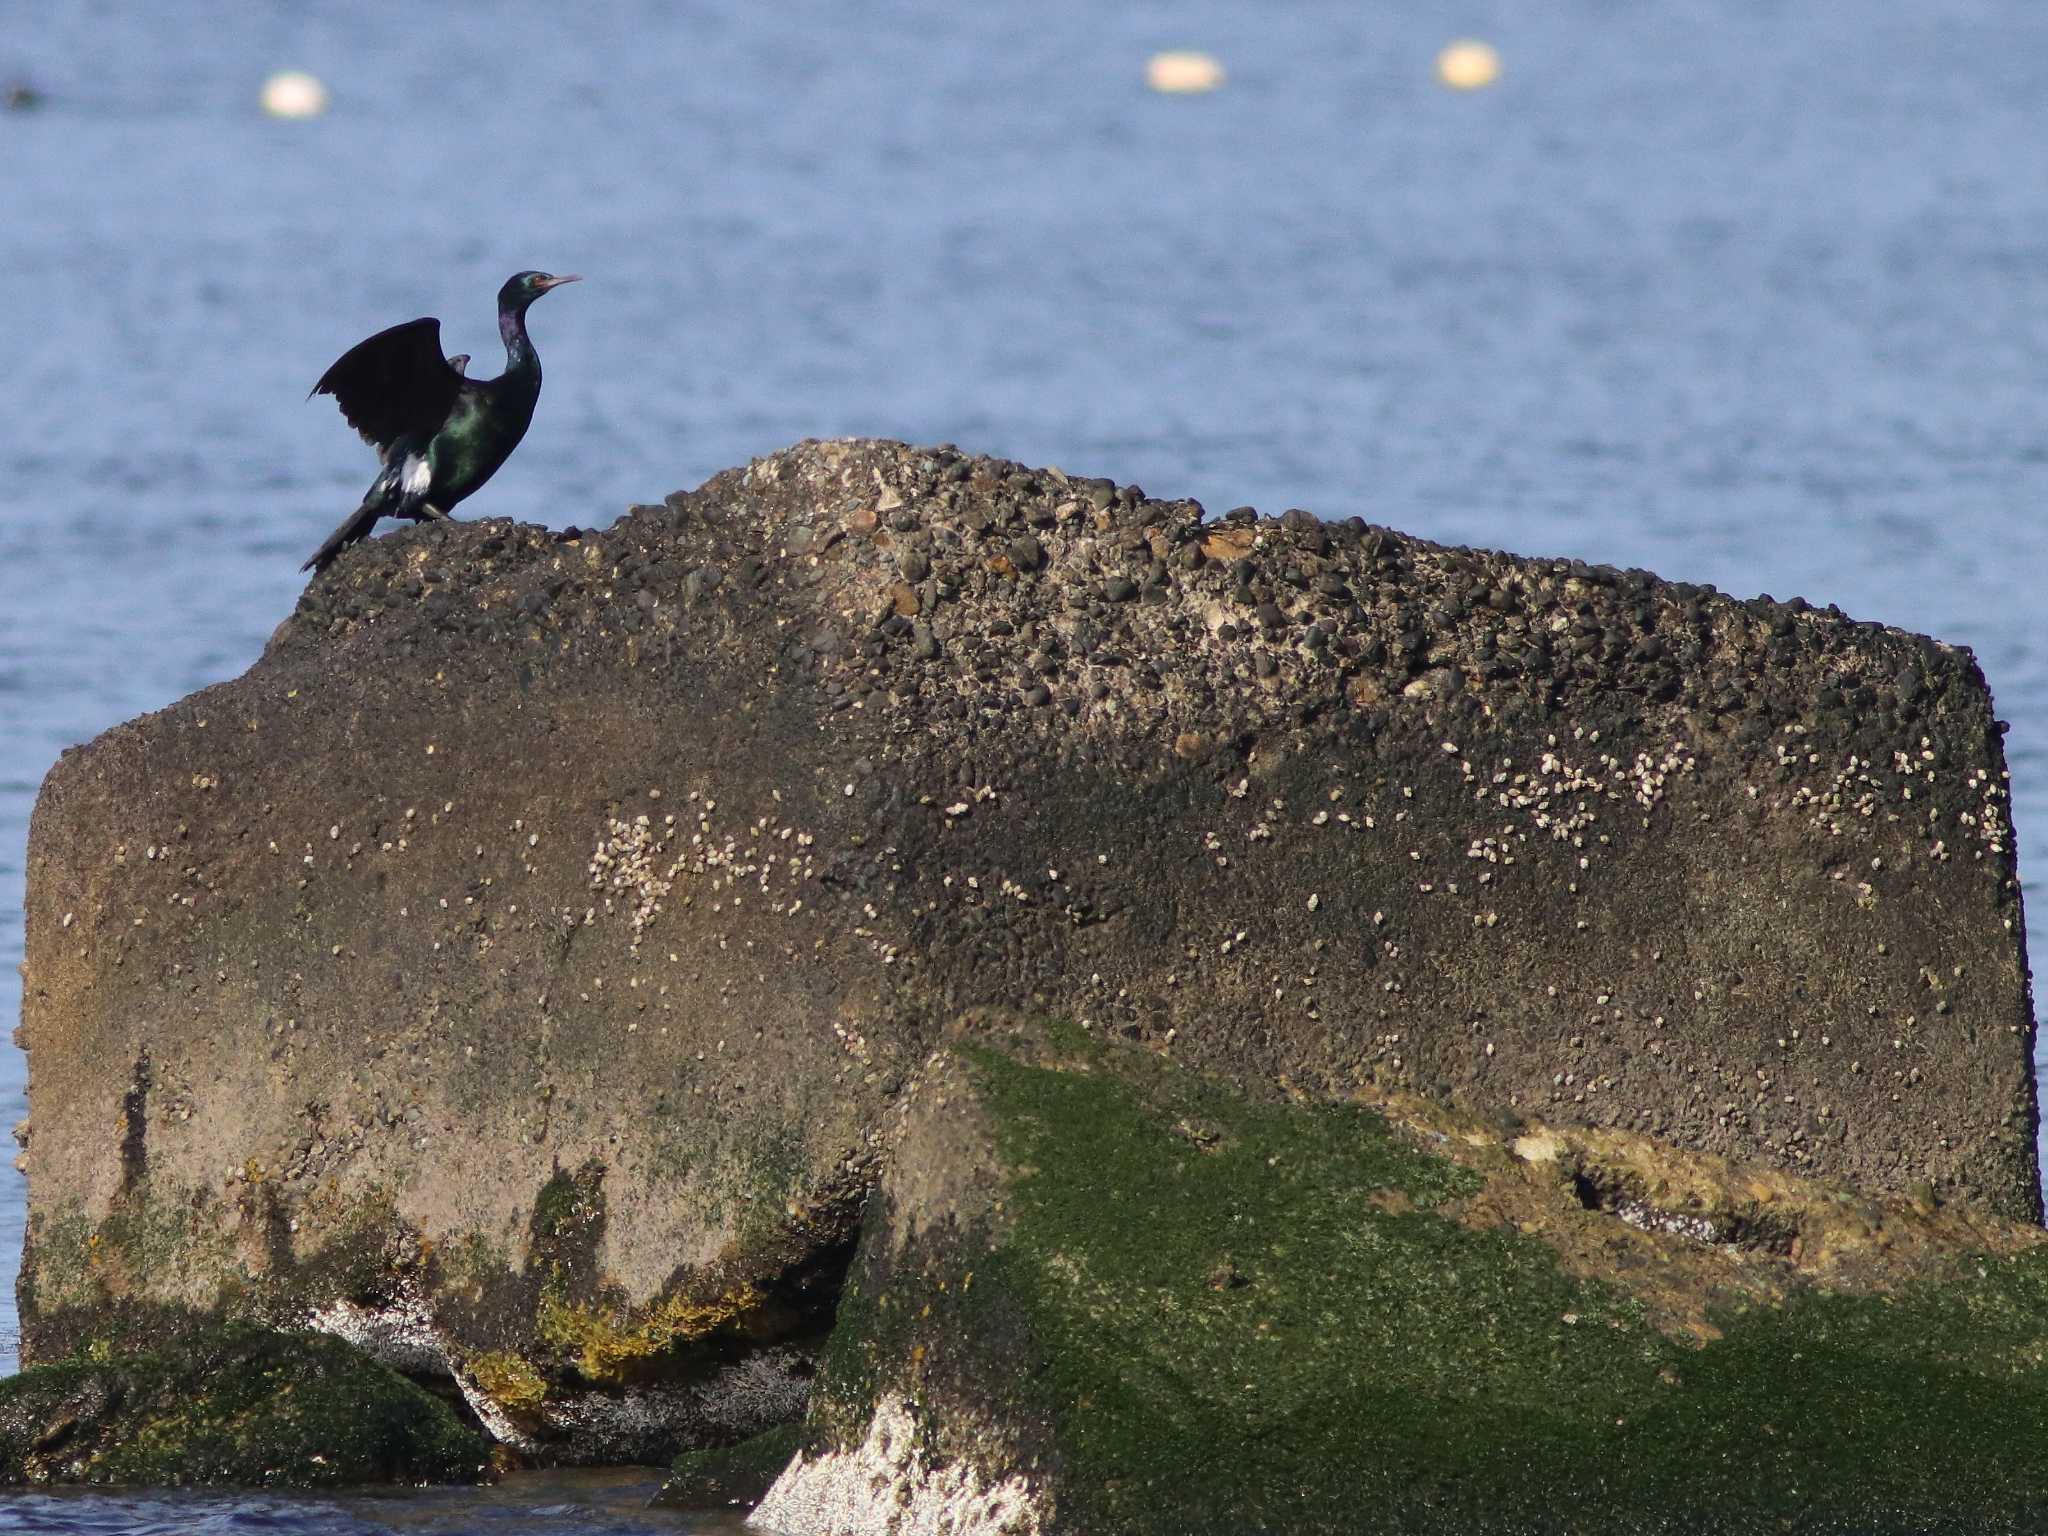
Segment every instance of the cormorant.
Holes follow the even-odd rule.
[[[378,451],[382,468],[357,510],[335,530],[301,569],[325,570],[343,547],[366,536],[380,517],[446,520],[449,509],[481,487],[516,447],[529,426],[541,384],[541,366],[525,327],[525,311],[542,293],[579,278],[525,270],[508,279],[498,294],[499,329],[507,351],[507,369],[495,379],[468,380],[458,364],[442,356],[438,318],[424,317],[384,330],[350,349],[329,368],[309,394],[332,394],[348,422]]]

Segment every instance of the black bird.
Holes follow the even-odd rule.
[[[579,278],[526,270],[508,279],[498,294],[499,329],[507,351],[507,369],[495,379],[472,380],[465,377],[466,355],[457,363],[442,356],[438,318],[424,317],[382,331],[349,350],[328,369],[309,394],[333,394],[345,418],[378,452],[382,467],[358,509],[329,536],[302,569],[324,570],[344,547],[366,536],[380,517],[446,520],[449,509],[481,487],[519,444],[530,423],[541,385],[541,366],[525,327],[526,310],[542,293]]]

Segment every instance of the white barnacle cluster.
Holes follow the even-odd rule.
[[[956,893],[970,904],[986,906],[991,904],[982,896],[984,881],[980,875],[946,873],[941,878],[941,888]],[[1032,892],[1018,880],[1004,874],[990,882],[998,897],[1022,905],[1030,905],[1034,899]],[[1045,881],[1049,888],[1059,882],[1057,870],[1048,870]],[[871,917],[876,915],[870,904],[866,911]]]
[[[1492,866],[1513,865],[1516,857],[1509,849],[1514,835],[1504,827],[1502,837],[1484,836],[1471,840],[1465,855],[1468,860],[1479,861]],[[1494,869],[1486,868],[1479,871],[1478,880],[1481,885],[1491,884],[1494,877]]]
[[[1945,768],[1931,738],[1922,736],[1915,748],[1893,750],[1889,767],[1852,753],[1823,780],[1795,782],[1784,804],[1807,815],[1808,825],[1835,838],[1857,823],[1898,825],[1917,829],[1926,839],[1926,853],[1937,863],[1948,862],[1954,852],[1942,834],[1945,816],[1934,791],[1952,771]],[[1977,765],[1960,777],[1969,808],[1953,812],[1955,823],[1980,845],[1972,857],[2001,856],[2011,847],[2008,776]],[[1778,742],[1775,756],[1780,767],[1801,771],[1822,767],[1821,754],[1802,749],[1796,740]],[[1795,723],[1784,728],[1787,738],[1803,737],[1806,728]],[[1882,869],[1882,860],[1872,859],[1871,869]]]
[[[1675,742],[1660,758],[1648,752],[1639,752],[1627,773],[1635,801],[1645,812],[1654,810],[1663,798],[1666,786],[1673,774],[1691,774],[1696,766],[1696,757],[1683,743]]]
[[[673,826],[672,816],[658,827],[644,813],[629,821],[618,817],[608,818],[605,835],[599,840],[588,867],[592,888],[603,892],[606,913],[614,911],[617,900],[629,904],[634,947],[637,951],[642,934],[673,888],[672,873],[664,873],[659,866]]]
[[[1331,786],[1326,793],[1327,805],[1316,810],[1308,819],[1311,826],[1319,828],[1328,827],[1355,832],[1375,829],[1377,824],[1373,816],[1362,812],[1355,815],[1348,809],[1330,809],[1343,803],[1346,792],[1342,786]],[[1406,819],[1404,813],[1397,816],[1397,820]]]
[[[863,901],[860,908],[861,922],[857,922],[850,930],[853,937],[860,939],[884,966],[893,966],[903,954],[901,947],[889,939],[875,926],[880,921],[881,913],[872,901]],[[891,844],[881,849],[884,859],[894,861],[900,851]],[[900,865],[892,862],[891,869],[900,869]]]
[[[998,798],[998,792],[992,785],[984,784],[965,791],[943,806],[943,813],[949,824],[969,815],[978,805],[995,802]],[[936,803],[933,796],[926,794],[920,796],[919,803],[928,806]],[[854,785],[848,784],[845,792],[850,796],[854,791]]]
[[[1832,836],[1841,836],[1846,822],[1875,819],[1891,799],[1912,800],[1912,783],[1898,784],[1883,775],[1875,762],[1852,753],[1824,786],[1796,784],[1788,800],[1793,809],[1808,811],[1809,825]],[[1781,740],[1775,747],[1778,766],[1796,770],[1820,765],[1820,755]],[[1912,777],[1911,761],[1906,753],[1894,752],[1895,770]],[[1784,728],[1788,737],[1804,736],[1806,728],[1795,723]],[[1883,811],[1886,822],[1899,822],[1902,812]],[[1895,788],[1903,791],[1894,797]]]
[[[738,833],[718,834],[713,822],[718,802],[691,792],[697,828],[683,837],[688,815],[664,814],[658,822],[650,814],[609,818],[588,865],[590,887],[601,894],[604,912],[628,912],[636,954],[648,927],[680,882],[687,878],[705,886],[713,913],[744,906],[743,884],[769,897],[770,911],[792,917],[805,908],[801,896],[777,895],[778,883],[786,892],[815,878],[814,836],[764,815]]]
[[[1958,818],[1966,825],[1974,825],[1984,849],[1976,856],[1981,859],[1985,854],[2002,855],[2011,842],[2010,824],[2004,807],[2010,793],[2004,781],[2010,776],[2002,772],[1996,779],[1986,768],[1977,767],[1966,776],[1965,785],[1969,793],[1980,800],[1976,813],[1962,812]]]
[[[1458,763],[1461,777],[1477,803],[1523,814],[1531,829],[1583,852],[1591,835],[1596,846],[1608,844],[1608,835],[1594,833],[1604,808],[1632,803],[1646,814],[1662,803],[1671,778],[1694,772],[1697,758],[1683,742],[1674,742],[1664,753],[1639,752],[1631,762],[1601,751],[1590,764],[1576,763],[1559,754],[1560,738],[1552,734],[1534,768],[1517,768],[1514,757],[1501,756],[1490,770],[1461,757]],[[1467,845],[1466,858],[1499,868],[1516,863],[1515,850],[1528,844],[1530,832],[1510,821],[1495,835],[1478,836]],[[1599,731],[1579,728],[1572,739],[1597,747]],[[1482,870],[1479,883],[1491,884],[1494,870]],[[1590,856],[1578,859],[1580,869],[1590,868]]]

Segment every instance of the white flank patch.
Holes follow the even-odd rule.
[[[423,495],[429,486],[432,478],[432,468],[423,457],[411,454],[405,461],[401,476],[401,487],[409,495]]]
[[[794,1459],[747,1520],[749,1527],[778,1536],[1037,1536],[1042,1526],[1039,1504],[1021,1475],[987,1483],[964,1458],[934,1469],[917,1448],[917,1422],[902,1396],[888,1393],[878,1403],[865,1441],[856,1449]]]

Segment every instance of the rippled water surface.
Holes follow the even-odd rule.
[[[739,1536],[745,1527],[739,1514],[684,1514],[647,1508],[661,1477],[644,1467],[608,1471],[517,1474],[495,1487],[287,1498],[262,1494],[166,1493],[115,1494],[75,1492],[0,1496],[0,1536],[12,1533],[76,1536],[235,1536],[272,1531],[297,1536],[526,1536],[539,1531],[571,1536]]]
[[[1975,647],[2014,728],[2009,739],[2025,870],[2048,854],[2048,670],[2036,596],[2048,550],[2048,180],[2035,173],[2048,10],[2027,0],[1924,0],[1911,6],[1745,0],[1685,8],[1584,0],[1426,7],[1381,0],[946,3],[940,0],[560,7],[533,0],[163,7],[81,2],[0,31],[0,80],[33,79],[45,104],[0,120],[0,1018],[15,1014],[26,818],[39,779],[62,747],[247,666],[301,589],[297,565],[368,483],[370,457],[307,386],[343,347],[392,321],[435,312],[477,372],[496,371],[490,298],[506,273],[531,265],[588,276],[533,313],[548,386],[525,447],[463,512],[585,524],[806,435],[877,433],[959,444],[1205,501],[1361,515],[1433,537],[1647,567],[1742,594],[1801,595]],[[1452,26],[1493,40],[1507,63],[1497,88],[1461,97],[1432,82],[1430,61]],[[1214,51],[1231,76],[1213,96],[1166,99],[1142,88],[1145,56],[1178,45]],[[317,1502],[177,1506],[306,1532],[401,1523]],[[262,77],[285,66],[322,74],[334,108],[315,122],[270,122],[255,109]],[[75,1499],[33,1506],[59,1530],[156,1530],[164,1506]],[[0,1173],[0,1281],[19,1247],[23,1186]],[[23,1058],[0,1044],[0,1121],[22,1114]],[[564,1526],[529,1509],[489,1518],[523,1532]]]

